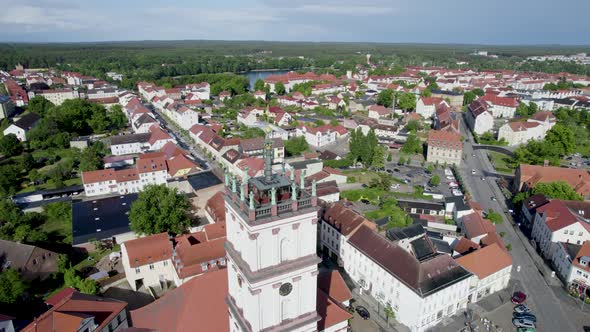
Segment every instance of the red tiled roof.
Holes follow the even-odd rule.
[[[590,257],[590,241],[585,241],[582,245],[576,256],[572,261],[572,264],[578,268],[586,271],[590,272],[590,266],[587,265],[585,266],[580,263],[582,257]]]
[[[116,180],[115,170],[111,169],[106,169],[102,170],[99,170],[82,172],[82,180],[84,184],[103,182],[107,181]]]
[[[476,212],[463,216],[462,220],[465,230],[466,236],[471,239],[490,232],[495,232],[495,227],[488,219],[484,219],[479,213]]]
[[[316,304],[316,308],[317,312],[321,317],[320,321],[318,321],[317,329],[321,331],[352,318],[352,315],[340,305],[328,297],[325,293],[318,289],[317,291]]]
[[[320,273],[317,278],[318,288],[325,293],[331,298],[340,303],[351,300],[352,298],[352,294],[341,275],[337,270],[331,270]]]
[[[518,106],[518,102],[515,98],[505,97],[499,97],[493,94],[487,94],[480,98],[478,98],[490,104],[508,107],[514,107],[514,108]]]
[[[158,171],[167,170],[167,165],[165,157],[155,157],[153,158],[140,158],[137,162],[137,169],[139,173],[143,173],[154,172]]]
[[[177,332],[185,332],[189,326],[192,331],[200,332],[219,331],[230,331],[228,309],[225,299],[228,293],[228,286],[227,269],[222,269],[208,273],[188,281],[178,288],[170,291],[154,302],[137,310],[130,311],[134,327],[154,329],[158,331]]]
[[[462,237],[455,245],[455,246],[453,250],[463,255],[480,248],[480,246],[472,241],[464,237]]]
[[[172,257],[172,241],[171,243],[168,233],[162,233],[127,241],[123,243],[126,249],[130,267],[132,268],[139,267],[144,265],[169,259]]]
[[[520,164],[519,168],[520,180],[520,184],[526,184],[528,188],[532,188],[539,183],[547,183],[559,181],[564,181],[570,185],[577,193],[583,196],[590,196],[590,175],[586,170],[578,169],[572,169],[557,167],[533,165]]]
[[[208,200],[205,206],[205,210],[216,223],[225,223],[225,203],[224,196],[223,192],[219,191]]]
[[[462,266],[467,270],[477,275],[480,280],[485,278],[503,269],[512,265],[512,259],[509,253],[498,245],[499,244],[493,244],[460,257],[456,259],[456,262]]]
[[[151,133],[149,141],[150,145],[152,145],[158,141],[161,140],[165,140],[172,139],[170,135],[163,130],[157,125],[153,124],[150,128],[150,133]]]
[[[108,323],[114,320],[121,311],[125,310],[127,303],[111,299],[74,292],[73,292],[57,303],[50,309],[37,318],[22,330],[24,332],[42,332],[65,331],[77,331],[82,320],[90,316],[94,317],[94,321],[97,325],[96,330],[99,331],[106,328]]]
[[[428,135],[428,146],[439,147],[459,150],[463,148],[463,144],[461,140],[461,136],[453,131],[445,130],[431,130]]]
[[[193,161],[189,159],[183,154],[179,154],[170,158],[166,161],[168,168],[169,174],[174,177],[179,171],[189,169],[189,173],[194,170],[198,169],[198,165]]]
[[[124,182],[128,181],[139,180],[139,176],[137,170],[138,169],[132,168],[128,169],[123,169],[115,171],[116,179],[117,182]]]
[[[439,97],[423,97],[419,99],[422,100],[423,104],[426,105],[437,105],[444,102],[444,99]]]
[[[336,229],[344,236],[348,236],[354,233],[360,226],[364,224],[375,230],[375,224],[370,221],[359,214],[339,203],[334,203],[327,206],[321,217],[322,221],[327,223]]]
[[[527,121],[523,122],[512,122],[508,123],[509,126],[513,132],[517,132],[526,131],[529,129],[540,126],[541,124],[536,122],[532,122]]]

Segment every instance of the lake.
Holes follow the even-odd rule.
[[[253,71],[242,74],[243,75],[247,77],[248,77],[250,86],[252,89],[257,79],[263,79],[263,80],[267,77],[271,75],[280,75],[290,72],[287,70],[264,70],[260,71]]]

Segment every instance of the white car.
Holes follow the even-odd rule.
[[[453,174],[451,170],[447,168],[447,169],[444,170],[444,174],[447,176],[452,176]]]
[[[456,179],[452,176],[446,176],[446,179],[449,180],[454,180]]]
[[[453,189],[452,192],[453,195],[456,196],[463,196],[463,194],[460,190],[456,189]]]
[[[472,169],[471,172],[472,175],[475,175],[476,173],[475,169]]]

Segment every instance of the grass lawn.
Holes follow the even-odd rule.
[[[355,183],[370,184],[371,180],[379,178],[379,174],[383,174],[387,175],[391,178],[394,183],[398,183],[402,184],[404,182],[399,179],[392,176],[386,173],[382,172],[381,173],[376,171],[364,169],[350,169],[342,172],[349,178],[348,183]],[[354,178],[354,181],[351,180]]]
[[[363,188],[365,189],[360,189],[344,191],[341,193],[341,197],[346,199],[350,201],[358,201],[362,199],[367,199],[373,204],[379,204],[379,198],[386,196],[390,192],[377,188]]]
[[[514,174],[516,168],[510,157],[504,154],[493,151],[487,151],[487,152],[491,159],[493,165],[497,172],[501,173]]]
[[[97,251],[91,253],[84,259],[77,264],[73,266],[76,270],[81,271],[83,268],[93,266],[99,262],[102,258],[108,255],[113,252],[118,252],[120,251],[120,247],[121,246],[117,245],[112,249],[105,249]]]

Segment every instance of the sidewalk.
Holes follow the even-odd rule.
[[[388,324],[385,315],[383,311],[384,307],[383,305],[379,305],[377,301],[371,297],[365,294],[361,295],[358,291],[359,288],[356,288],[352,291],[355,302],[355,306],[359,305],[363,306],[369,310],[371,317],[370,319],[374,321],[379,325],[381,329],[385,331],[402,332],[410,332],[409,328],[403,325],[394,319],[389,319],[389,326]]]

